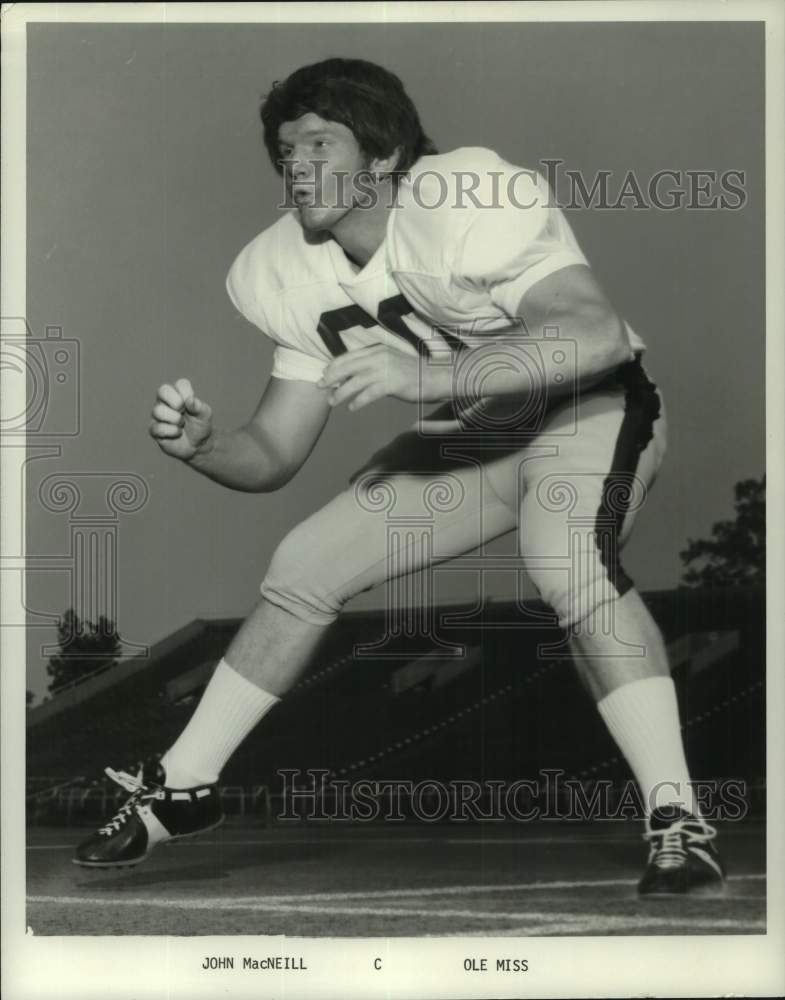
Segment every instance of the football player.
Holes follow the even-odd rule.
[[[232,641],[183,733],[155,766],[133,773],[106,771],[132,794],[122,810],[77,848],[75,862],[90,867],[136,865],[160,842],[209,829],[221,822],[218,777],[235,748],[301,676],[324,632],[350,598],[389,579],[469,551],[517,528],[521,563],[567,633],[576,668],[634,774],[645,803],[649,859],[638,891],[647,896],[723,887],[724,870],[692,791],[682,743],[677,703],[661,634],[618,559],[665,450],[665,417],[660,393],[643,368],[644,343],[609,303],[544,179],[481,147],[436,154],[399,79],[376,65],[358,60],[331,59],[296,71],[268,94],[261,111],[266,146],[285,187],[289,210],[241,251],[228,274],[227,290],[238,311],[275,343],[272,374],[252,419],[234,431],[214,426],[210,408],[185,377],[159,388],[149,431],[163,452],[231,489],[269,493],[289,482],[310,455],[334,406],[357,411],[388,395],[418,406],[414,426],[370,457],[345,490],[283,538],[261,583],[261,599]],[[391,504],[397,516],[429,514],[432,531],[419,539],[413,531],[390,552],[386,527]]]

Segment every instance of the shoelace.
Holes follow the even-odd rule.
[[[647,830],[643,835],[644,839],[650,841],[652,852],[652,860],[656,867],[662,869],[670,869],[677,868],[684,864],[687,858],[687,849],[691,843],[706,843],[714,838],[717,832],[715,828],[704,822],[689,817],[674,822],[664,830],[653,831]]]
[[[107,767],[104,772],[109,778],[132,794],[114,817],[105,824],[98,832],[104,835],[110,835],[114,832],[118,832],[129,819],[140,803],[156,797],[155,789],[149,789],[142,780],[143,774],[142,768],[135,776],[123,771],[116,771],[111,768]]]

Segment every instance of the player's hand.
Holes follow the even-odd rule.
[[[196,397],[190,382],[184,378],[176,381],[174,385],[164,384],[159,388],[156,402],[153,408],[149,432],[164,453],[171,457],[187,461],[206,448],[213,431],[211,407]]]
[[[350,351],[334,359],[326,368],[319,385],[330,390],[330,406],[336,406],[347,401],[349,410],[355,411],[385,396],[391,396],[407,402],[431,402],[448,398],[451,386],[451,373],[438,366],[429,365],[426,359],[381,345]]]

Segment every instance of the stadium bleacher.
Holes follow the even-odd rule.
[[[547,766],[579,779],[623,781],[630,775],[559,645],[562,634],[547,622],[546,610],[535,602],[523,610],[512,603],[493,604],[487,628],[465,623],[440,627],[441,636],[464,647],[464,657],[451,658],[435,647],[433,658],[421,656],[422,638],[400,635],[387,644],[384,656],[356,655],[355,650],[382,637],[385,626],[384,612],[347,613],[328,631],[306,675],[231,758],[222,780],[245,812],[245,794],[256,804],[280,789],[280,769],[323,769],[342,779],[517,780]],[[67,810],[69,821],[99,813],[124,793],[101,779],[103,766],[126,768],[147,754],[164,752],[184,726],[212,670],[240,623],[237,619],[195,622],[152,649],[146,659],[122,664],[28,712],[28,794],[30,822],[43,822]],[[765,610],[762,590],[682,590],[643,595],[663,631],[671,655],[693,776],[701,778],[738,778],[759,787],[765,776]],[[469,609],[448,608],[439,614],[466,619]]]

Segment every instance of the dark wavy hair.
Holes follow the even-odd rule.
[[[423,130],[416,108],[396,75],[373,63],[357,59],[332,58],[296,70],[282,82],[276,81],[261,105],[260,115],[264,130],[264,142],[276,171],[280,174],[283,170],[278,143],[279,128],[284,122],[294,121],[310,111],[324,119],[342,124],[351,130],[362,152],[369,157],[386,158],[399,148],[400,154],[392,177],[396,183],[421,156],[436,153],[436,148]]]

